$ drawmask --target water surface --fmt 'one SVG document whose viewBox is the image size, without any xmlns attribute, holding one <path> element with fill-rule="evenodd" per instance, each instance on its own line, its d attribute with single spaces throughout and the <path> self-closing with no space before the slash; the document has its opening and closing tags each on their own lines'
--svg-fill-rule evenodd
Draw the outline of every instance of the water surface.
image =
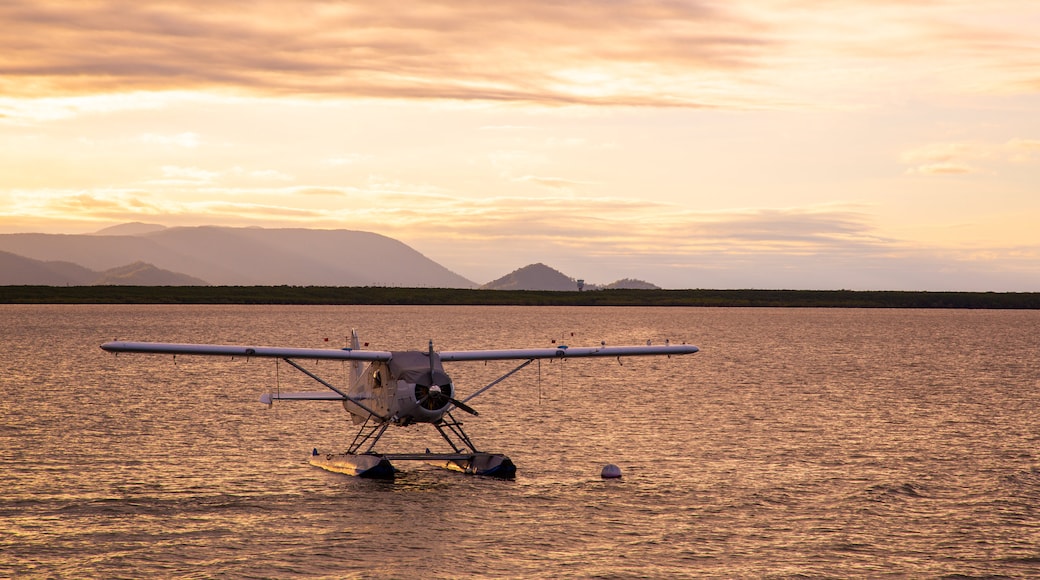
<svg viewBox="0 0 1040 580">
<path fill-rule="evenodd" d="M 1040 573 L 1040 414 L 1040 311 L 501 307 L 78 306 L 0 306 L 0 490 L 0 576 L 35 577 L 575 577 L 1029 577 Z M 431 338 L 442 349 L 544 347 L 554 341 L 580 345 L 683 341 L 702 346 L 696 356 L 613 360 L 581 359 L 536 363 L 471 402 L 482 415 L 462 418 L 478 447 L 508 454 L 519 467 L 515 482 L 476 478 L 409 464 L 394 482 L 364 481 L 312 468 L 305 460 L 310 448 L 344 449 L 354 431 L 341 407 L 321 402 L 284 403 L 268 409 L 256 401 L 262 392 L 315 388 L 309 380 L 275 361 L 105 354 L 97 345 L 111 339 L 299 346 L 342 346 L 352 326 L 375 350 L 423 349 Z M 462 393 L 473 392 L 513 366 L 504 363 L 445 363 Z M 389 430 L 383 450 L 413 450 L 440 444 L 428 425 Z M 345 364 L 326 362 L 311 365 L 321 375 L 342 382 Z M 622 481 L 601 481 L 599 471 L 608 462 L 623 468 Z"/>
</svg>

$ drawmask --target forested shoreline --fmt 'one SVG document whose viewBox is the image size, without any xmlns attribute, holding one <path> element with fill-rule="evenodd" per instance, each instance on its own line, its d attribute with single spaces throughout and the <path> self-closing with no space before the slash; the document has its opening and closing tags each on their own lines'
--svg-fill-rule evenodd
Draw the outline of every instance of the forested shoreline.
<svg viewBox="0 0 1040 580">
<path fill-rule="evenodd" d="M 277 286 L 0 286 L 0 303 L 9 304 L 263 304 L 306 305 L 504 305 L 557 306 L 679 306 L 901 308 L 1023 309 L 1040 309 L 1040 293 L 873 291 L 831 290 L 712 290 L 700 289 L 678 290 L 649 290 L 543 291 L 376 287 Z"/>
</svg>

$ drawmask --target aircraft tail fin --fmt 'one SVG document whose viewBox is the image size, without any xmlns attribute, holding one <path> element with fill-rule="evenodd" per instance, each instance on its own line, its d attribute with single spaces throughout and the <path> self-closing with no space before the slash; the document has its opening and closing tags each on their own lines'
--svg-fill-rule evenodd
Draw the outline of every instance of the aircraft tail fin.
<svg viewBox="0 0 1040 580">
<path fill-rule="evenodd" d="M 361 361 L 355 360 L 351 362 L 351 373 L 352 379 L 355 383 L 360 381 L 363 373 L 363 369 Z M 360 350 L 360 341 L 356 329 L 351 328 L 351 343 L 350 348 L 353 350 Z"/>
</svg>

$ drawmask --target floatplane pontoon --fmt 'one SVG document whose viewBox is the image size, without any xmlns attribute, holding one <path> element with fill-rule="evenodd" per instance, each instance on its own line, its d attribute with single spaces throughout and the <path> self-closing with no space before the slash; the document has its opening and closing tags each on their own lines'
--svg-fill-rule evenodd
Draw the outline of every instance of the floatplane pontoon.
<svg viewBox="0 0 1040 580">
<path fill-rule="evenodd" d="M 100 346 L 108 352 L 241 357 L 263 357 L 280 359 L 326 388 L 316 392 L 266 393 L 259 400 L 269 405 L 276 401 L 336 401 L 341 403 L 359 428 L 346 452 L 334 453 L 311 451 L 310 464 L 330 471 L 369 478 L 393 478 L 395 461 L 420 461 L 469 474 L 508 478 L 514 478 L 516 467 L 504 454 L 479 452 L 452 413 L 455 409 L 474 415 L 479 414 L 467 403 L 538 359 L 558 359 L 582 357 L 610 357 L 690 354 L 699 351 L 695 345 L 666 345 L 577 347 L 557 346 L 549 348 L 451 351 L 435 351 L 431 340 L 427 351 L 378 351 L 361 349 L 356 332 L 352 332 L 352 346 L 344 349 L 325 349 L 114 341 Z M 429 422 L 451 448 L 452 453 L 378 453 L 374 448 L 390 426 L 404 426 Z M 519 365 L 463 399 L 457 399 L 455 386 L 443 368 L 442 361 L 520 360 Z M 337 387 L 301 365 L 298 360 L 342 360 L 351 363 L 350 383 L 347 388 Z"/>
</svg>

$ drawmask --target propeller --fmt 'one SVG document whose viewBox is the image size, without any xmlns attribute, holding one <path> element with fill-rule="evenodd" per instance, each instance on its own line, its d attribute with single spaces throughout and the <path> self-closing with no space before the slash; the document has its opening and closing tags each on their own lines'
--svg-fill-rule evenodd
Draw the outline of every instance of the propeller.
<svg viewBox="0 0 1040 580">
<path fill-rule="evenodd" d="M 478 412 L 471 407 L 453 397 L 453 387 L 451 383 L 440 385 L 434 384 L 435 368 L 433 344 L 430 339 L 428 355 L 430 364 L 429 381 L 430 385 L 415 384 L 415 397 L 418 404 L 427 410 L 439 410 L 451 404 L 467 413 L 477 416 Z"/>
<path fill-rule="evenodd" d="M 456 399 L 451 396 L 452 387 L 450 383 L 445 385 L 428 385 L 416 384 L 415 389 L 416 402 L 422 407 L 429 410 L 439 410 L 450 404 L 468 413 L 477 416 L 478 412 L 463 402 Z"/>
</svg>

